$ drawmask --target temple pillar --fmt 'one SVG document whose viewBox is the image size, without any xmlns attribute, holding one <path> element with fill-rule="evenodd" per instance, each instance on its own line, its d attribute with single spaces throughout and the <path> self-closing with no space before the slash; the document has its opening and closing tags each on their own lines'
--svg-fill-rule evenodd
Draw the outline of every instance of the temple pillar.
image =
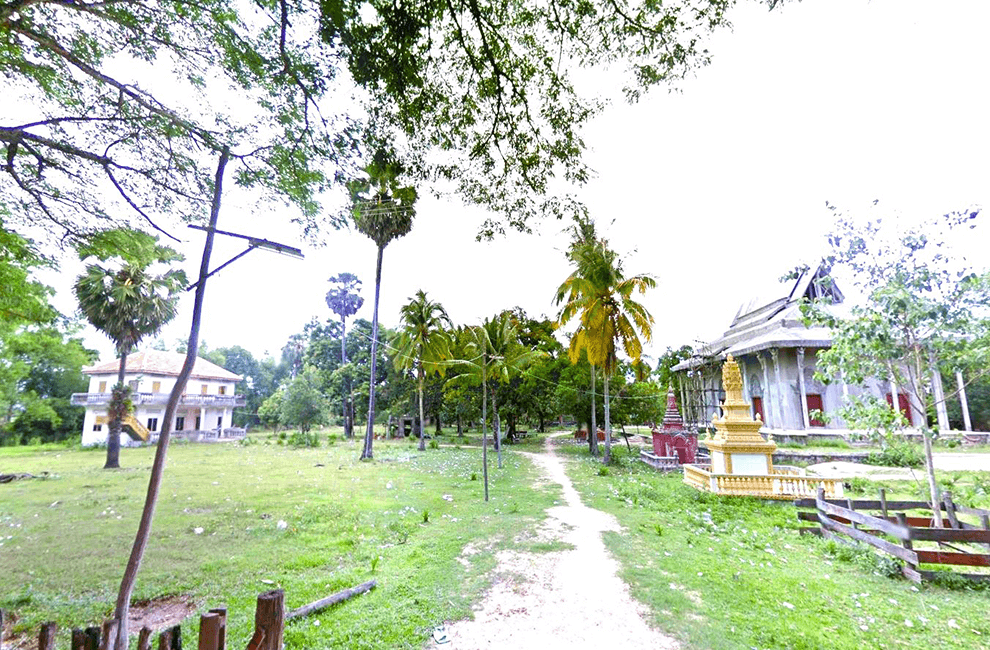
<svg viewBox="0 0 990 650">
<path fill-rule="evenodd" d="M 797 360 L 798 380 L 804 429 L 810 429 L 810 419 L 807 404 L 807 397 L 805 381 L 804 363 L 805 347 L 797 347 Z"/>
<path fill-rule="evenodd" d="M 687 406 L 686 395 L 686 383 L 683 377 L 678 376 L 679 384 L 679 388 L 681 397 L 680 410 L 682 418 L 686 423 L 690 424 L 690 418 Z"/>
<path fill-rule="evenodd" d="M 784 416 L 782 382 L 779 359 L 779 348 L 775 347 L 771 349 L 771 355 L 773 362 L 776 382 L 775 389 L 775 399 L 777 410 L 777 414 L 779 414 L 779 422 L 776 428 L 785 429 L 786 419 Z"/>
<path fill-rule="evenodd" d="M 932 363 L 931 368 L 932 382 L 937 420 L 940 432 L 948 432 L 950 428 L 948 419 L 944 389 L 940 372 L 936 363 Z"/>
<path fill-rule="evenodd" d="M 889 380 L 892 402 L 892 407 L 896 412 L 900 412 L 899 399 L 898 386 L 894 372 L 892 369 Z"/>
<path fill-rule="evenodd" d="M 772 391 L 769 379 L 768 362 L 766 353 L 757 353 L 757 357 L 762 369 L 764 380 L 764 384 L 763 405 L 766 419 L 765 426 L 772 428 L 771 423 L 776 424 L 777 413 L 771 414 Z"/>
<path fill-rule="evenodd" d="M 959 371 L 955 372 L 956 377 L 960 403 L 964 424 L 964 431 L 972 431 L 972 427 L 968 404 L 968 400 L 965 390 L 965 384 L 962 373 Z"/>
</svg>

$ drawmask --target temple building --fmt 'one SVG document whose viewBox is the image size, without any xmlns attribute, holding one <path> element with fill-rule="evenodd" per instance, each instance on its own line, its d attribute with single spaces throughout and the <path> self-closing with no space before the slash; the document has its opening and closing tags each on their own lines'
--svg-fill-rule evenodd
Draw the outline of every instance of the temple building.
<svg viewBox="0 0 990 650">
<path fill-rule="evenodd" d="M 244 430 L 232 427 L 233 408 L 245 405 L 245 396 L 235 395 L 235 387 L 242 377 L 198 357 L 178 406 L 172 428 L 173 436 L 196 439 L 209 438 L 242 437 Z M 150 350 L 128 355 L 124 381 L 131 388 L 132 414 L 123 422 L 121 444 L 156 441 L 162 427 L 166 404 L 185 360 L 185 354 Z M 88 392 L 72 394 L 71 404 L 86 407 L 82 436 L 82 445 L 105 444 L 108 434 L 107 407 L 110 401 L 112 386 L 117 382 L 120 359 L 82 369 L 90 378 Z"/>
<path fill-rule="evenodd" d="M 721 385 L 721 365 L 730 354 L 739 365 L 743 381 L 743 398 L 749 403 L 752 417 L 759 417 L 766 428 L 777 430 L 846 429 L 847 425 L 835 416 L 827 424 L 814 418 L 814 410 L 833 415 L 851 396 L 869 393 L 898 406 L 911 425 L 919 410 L 911 408 L 909 397 L 888 378 L 875 378 L 863 386 L 855 386 L 839 381 L 826 385 L 814 378 L 818 352 L 831 347 L 831 335 L 827 327 L 805 327 L 799 305 L 803 299 L 826 299 L 837 310 L 843 310 L 844 295 L 821 267 L 803 273 L 789 285 L 782 285 L 782 293 L 769 299 L 754 299 L 742 305 L 729 327 L 722 336 L 696 350 L 695 355 L 672 368 L 678 378 L 683 417 L 687 425 L 704 430 L 720 412 L 720 405 L 725 398 Z M 949 429 L 943 400 L 938 411 L 939 424 L 944 431 Z M 964 393 L 962 393 L 963 409 L 968 424 Z M 941 388 L 941 378 L 937 378 L 936 389 Z"/>
</svg>

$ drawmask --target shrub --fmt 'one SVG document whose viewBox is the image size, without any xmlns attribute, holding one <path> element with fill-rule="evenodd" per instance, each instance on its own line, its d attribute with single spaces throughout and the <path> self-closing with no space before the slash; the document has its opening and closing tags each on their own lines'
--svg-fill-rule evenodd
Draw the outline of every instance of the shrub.
<svg viewBox="0 0 990 650">
<path fill-rule="evenodd" d="M 319 436 L 315 433 L 305 433 L 298 431 L 293 433 L 288 439 L 287 444 L 293 447 L 320 447 Z"/>
<path fill-rule="evenodd" d="M 888 444 L 885 448 L 877 452 L 871 452 L 863 462 L 872 465 L 887 466 L 919 468 L 925 465 L 924 457 L 920 446 L 906 442 L 894 442 Z"/>
</svg>

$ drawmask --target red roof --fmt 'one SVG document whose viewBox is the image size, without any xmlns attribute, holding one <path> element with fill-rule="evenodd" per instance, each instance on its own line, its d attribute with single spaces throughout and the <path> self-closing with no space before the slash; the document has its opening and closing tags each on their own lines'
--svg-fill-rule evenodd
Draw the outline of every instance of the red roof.
<svg viewBox="0 0 990 650">
<path fill-rule="evenodd" d="M 186 354 L 153 350 L 146 350 L 127 356 L 127 362 L 126 371 L 130 373 L 139 372 L 155 375 L 178 376 L 185 359 Z M 204 359 L 197 357 L 192 373 L 191 378 L 231 380 L 240 381 L 242 377 Z M 83 373 L 92 375 L 103 374 L 117 374 L 119 370 L 120 360 L 116 359 L 112 361 L 99 364 L 83 369 Z"/>
</svg>

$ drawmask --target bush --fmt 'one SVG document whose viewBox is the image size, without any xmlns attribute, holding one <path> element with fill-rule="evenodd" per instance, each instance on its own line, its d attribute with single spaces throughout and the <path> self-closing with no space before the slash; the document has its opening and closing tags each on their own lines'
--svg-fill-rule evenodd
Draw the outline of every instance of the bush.
<svg viewBox="0 0 990 650">
<path fill-rule="evenodd" d="M 315 433 L 305 433 L 298 431 L 293 433 L 288 439 L 287 444 L 293 447 L 320 447 L 319 436 Z"/>
<path fill-rule="evenodd" d="M 924 456 L 920 446 L 905 442 L 889 443 L 883 450 L 870 453 L 864 461 L 865 464 L 884 466 L 920 468 L 925 466 Z"/>
</svg>

